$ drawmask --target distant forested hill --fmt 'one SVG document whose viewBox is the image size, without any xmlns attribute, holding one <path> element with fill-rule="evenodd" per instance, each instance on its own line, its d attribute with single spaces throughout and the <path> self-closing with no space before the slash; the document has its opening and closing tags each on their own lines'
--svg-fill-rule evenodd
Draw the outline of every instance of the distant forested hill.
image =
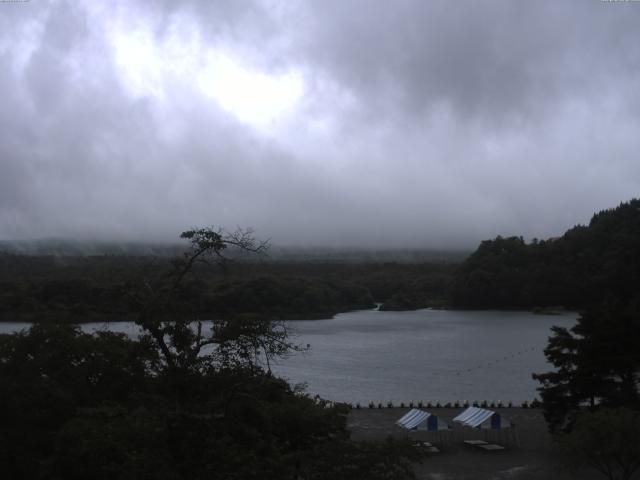
<svg viewBox="0 0 640 480">
<path fill-rule="evenodd" d="M 454 307 L 477 308 L 528 308 L 558 306 L 570 308 L 583 308 L 612 296 L 627 300 L 640 295 L 640 199 L 634 199 L 613 209 L 604 210 L 594 215 L 588 226 L 577 226 L 567 231 L 562 237 L 526 243 L 522 237 L 497 238 L 482 242 L 478 248 L 457 270 L 453 284 L 452 298 Z"/>
<path fill-rule="evenodd" d="M 457 264 L 445 262 L 421 263 L 373 263 L 293 261 L 266 261 L 246 262 L 238 261 L 230 264 L 226 272 L 214 266 L 199 265 L 195 270 L 196 278 L 184 283 L 179 295 L 185 312 L 198 312 L 201 318 L 250 314 L 282 319 L 303 319 L 328 318 L 339 312 L 357 309 L 374 308 L 374 302 L 385 303 L 387 309 L 401 309 L 448 305 L 451 281 Z M 170 264 L 167 257 L 122 255 L 62 256 L 42 255 L 36 256 L 0 253 L 0 321 L 34 320 L 76 322 L 131 319 L 135 309 L 131 302 L 131 289 L 138 285 L 166 277 Z"/>
</svg>

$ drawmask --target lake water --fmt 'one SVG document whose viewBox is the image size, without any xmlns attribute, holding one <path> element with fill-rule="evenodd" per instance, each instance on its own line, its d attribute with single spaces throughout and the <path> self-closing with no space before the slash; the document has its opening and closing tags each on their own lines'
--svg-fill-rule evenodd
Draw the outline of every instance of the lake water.
<svg viewBox="0 0 640 480">
<path fill-rule="evenodd" d="M 543 353 L 552 325 L 572 326 L 578 315 L 546 316 L 523 312 L 432 310 L 403 312 L 360 311 L 341 314 L 330 320 L 290 322 L 297 335 L 298 343 L 311 346 L 308 353 L 298 354 L 279 364 L 274 370 L 294 383 L 307 382 L 309 392 L 319 394 L 324 398 L 365 404 L 369 402 L 450 401 L 530 401 L 537 396 L 537 383 L 531 377 L 532 372 L 544 372 L 550 370 Z"/>
<path fill-rule="evenodd" d="M 274 372 L 295 384 L 306 382 L 308 392 L 330 400 L 366 403 L 371 402 L 441 401 L 498 401 L 518 403 L 535 398 L 537 384 L 531 377 L 532 372 L 544 372 L 550 369 L 543 354 L 552 325 L 570 326 L 575 323 L 576 315 L 544 316 L 526 312 L 427 310 L 403 312 L 385 312 L 368 310 L 339 314 L 334 319 L 288 322 L 296 343 L 310 346 L 309 350 L 279 361 L 273 368 Z M 109 324 L 109 329 L 135 335 L 139 330 L 132 323 L 118 322 Z M 21 323 L 0 323 L 0 332 L 11 332 L 29 326 Z M 83 330 L 89 332 L 106 327 L 101 322 L 82 325 Z"/>
</svg>

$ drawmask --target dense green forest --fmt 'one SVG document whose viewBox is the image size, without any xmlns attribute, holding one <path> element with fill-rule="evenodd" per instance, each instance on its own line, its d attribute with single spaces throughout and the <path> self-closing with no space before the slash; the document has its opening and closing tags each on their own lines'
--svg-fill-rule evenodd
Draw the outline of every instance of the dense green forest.
<svg viewBox="0 0 640 480">
<path fill-rule="evenodd" d="M 283 319 L 303 319 L 326 318 L 343 311 L 372 308 L 378 303 L 385 303 L 391 310 L 447 305 L 455 263 L 445 261 L 416 263 L 374 263 L 273 261 L 267 258 L 232 262 L 224 269 L 208 265 L 196 265 L 193 276 L 181 288 L 183 305 L 203 318 L 221 316 L 254 314 Z M 0 320 L 50 320 L 75 322 L 131 319 L 135 309 L 131 302 L 131 285 L 165 276 L 171 266 L 165 257 L 114 255 L 77 256 L 27 255 L 4 253 L 0 255 Z"/>
<path fill-rule="evenodd" d="M 569 230 L 562 237 L 545 240 L 536 240 L 526 243 L 522 237 L 497 238 L 482 242 L 477 250 L 462 263 L 456 274 L 452 289 L 452 304 L 457 307 L 474 308 L 520 308 L 529 309 L 539 307 L 561 306 L 580 309 L 597 304 L 610 297 L 631 298 L 637 294 L 640 283 L 640 200 L 634 199 L 615 208 L 595 213 L 588 226 L 577 226 Z"/>
</svg>

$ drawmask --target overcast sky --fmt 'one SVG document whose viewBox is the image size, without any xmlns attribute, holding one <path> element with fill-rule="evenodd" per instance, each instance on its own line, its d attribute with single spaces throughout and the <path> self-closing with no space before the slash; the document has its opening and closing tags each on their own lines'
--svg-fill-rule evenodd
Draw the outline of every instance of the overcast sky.
<svg viewBox="0 0 640 480">
<path fill-rule="evenodd" d="M 193 225 L 249 226 L 278 245 L 408 247 L 468 247 L 499 234 L 542 238 L 561 234 L 574 224 L 587 222 L 594 212 L 640 195 L 640 2 L 564 1 L 443 1 L 361 0 L 267 1 L 231 0 L 205 1 L 33 1 L 0 4 L 0 239 L 71 237 L 91 239 L 169 240 Z"/>
</svg>

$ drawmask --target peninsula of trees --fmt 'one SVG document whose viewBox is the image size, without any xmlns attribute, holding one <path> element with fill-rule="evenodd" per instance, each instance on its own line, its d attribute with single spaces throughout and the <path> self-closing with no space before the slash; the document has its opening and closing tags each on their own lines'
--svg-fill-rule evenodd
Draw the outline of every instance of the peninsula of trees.
<svg viewBox="0 0 640 480">
<path fill-rule="evenodd" d="M 628 299 L 638 294 L 640 283 L 640 199 L 634 199 L 615 208 L 595 213 L 588 226 L 576 226 L 560 237 L 546 240 L 536 240 L 526 243 L 522 237 L 497 238 L 482 242 L 476 251 L 459 266 L 452 285 L 451 296 L 453 306 L 467 308 L 498 308 L 531 309 L 538 307 L 562 306 L 568 309 L 581 309 L 596 305 L 608 298 Z"/>
</svg>

